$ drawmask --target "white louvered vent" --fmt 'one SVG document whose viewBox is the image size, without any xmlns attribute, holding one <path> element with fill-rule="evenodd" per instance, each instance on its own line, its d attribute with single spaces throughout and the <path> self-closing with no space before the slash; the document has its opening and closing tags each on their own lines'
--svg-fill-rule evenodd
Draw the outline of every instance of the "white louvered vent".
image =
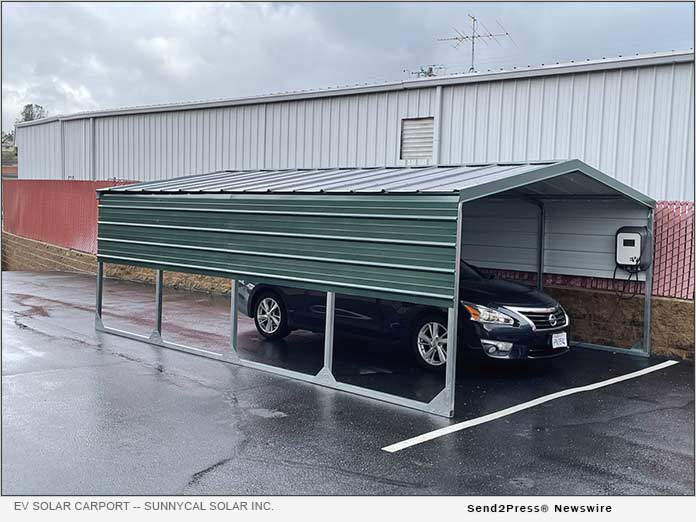
<svg viewBox="0 0 696 522">
<path fill-rule="evenodd" d="M 412 159 L 431 159 L 433 154 L 434 118 L 430 117 L 424 118 L 411 118 L 402 120 L 401 135 L 401 159 L 405 160 Z"/>
</svg>

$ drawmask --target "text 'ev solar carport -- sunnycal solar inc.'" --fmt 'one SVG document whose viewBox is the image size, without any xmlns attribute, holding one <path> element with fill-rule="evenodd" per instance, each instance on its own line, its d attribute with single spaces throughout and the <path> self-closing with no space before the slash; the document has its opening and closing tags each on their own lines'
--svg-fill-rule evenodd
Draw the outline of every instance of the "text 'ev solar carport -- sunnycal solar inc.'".
<svg viewBox="0 0 696 522">
<path fill-rule="evenodd" d="M 578 160 L 523 164 L 505 164 L 404 168 L 329 169 L 280 171 L 226 171 L 99 190 L 98 261 L 96 326 L 97 330 L 271 372 L 445 416 L 453 415 L 458 312 L 459 262 L 467 249 L 476 249 L 476 241 L 466 241 L 468 222 L 462 218 L 466 203 L 499 205 L 498 212 L 514 218 L 520 203 L 530 205 L 538 215 L 535 267 L 539 275 L 544 274 L 546 260 L 554 273 L 604 276 L 613 265 L 613 254 L 594 242 L 606 242 L 607 232 L 592 229 L 591 220 L 599 208 L 617 222 L 652 227 L 653 200 Z M 336 293 L 430 305 L 448 309 L 448 327 L 445 387 L 428 403 L 336 381 L 332 372 L 335 301 Z M 323 368 L 314 376 L 241 358 L 236 350 L 237 332 L 236 294 L 238 280 L 326 292 L 326 314 Z M 167 341 L 162 338 L 162 271 L 186 272 L 232 279 L 231 344 L 222 354 Z M 155 330 L 148 337 L 105 326 L 102 321 L 103 263 L 126 264 L 157 270 Z M 547 230 L 554 220 L 564 220 L 576 227 L 583 240 L 577 243 L 588 251 L 566 256 L 550 242 L 555 236 Z M 648 353 L 649 304 L 651 272 L 645 272 L 646 299 L 644 335 L 638 351 Z M 505 231 L 490 229 L 485 234 L 493 238 Z M 571 215 L 564 217 L 565 208 L 573 208 Z"/>
</svg>

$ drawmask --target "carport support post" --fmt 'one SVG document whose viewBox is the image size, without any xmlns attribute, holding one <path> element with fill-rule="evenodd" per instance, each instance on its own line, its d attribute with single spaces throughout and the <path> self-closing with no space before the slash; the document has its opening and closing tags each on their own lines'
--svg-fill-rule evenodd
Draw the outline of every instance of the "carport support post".
<svg viewBox="0 0 696 522">
<path fill-rule="evenodd" d="M 223 359 L 232 362 L 239 363 L 240 360 L 237 351 L 238 318 L 238 308 L 237 304 L 238 286 L 239 282 L 235 279 L 230 280 L 230 343 L 229 350 L 225 351 L 223 355 Z"/>
<path fill-rule="evenodd" d="M 96 280 L 96 297 L 95 320 L 95 327 L 98 329 L 103 327 L 102 320 L 103 287 L 103 262 L 97 261 Z"/>
<path fill-rule="evenodd" d="M 447 331 L 447 355 L 445 369 L 445 385 L 443 390 L 428 404 L 430 412 L 449 417 L 454 417 L 456 373 L 458 334 L 459 289 L 462 241 L 462 219 L 464 202 L 460 202 L 458 205 L 455 256 L 453 307 L 448 308 Z"/>
<path fill-rule="evenodd" d="M 539 208 L 538 234 L 537 257 L 537 280 L 536 284 L 537 290 L 542 291 L 543 287 L 544 260 L 545 242 L 545 218 L 546 216 L 544 203 L 538 200 L 537 204 Z"/>
<path fill-rule="evenodd" d="M 333 360 L 334 336 L 335 304 L 335 292 L 329 291 L 326 294 L 326 305 L 324 345 L 324 362 L 323 367 L 316 377 L 318 382 L 328 384 L 332 384 L 336 382 L 332 372 Z"/>
<path fill-rule="evenodd" d="M 155 275 L 155 326 L 153 331 L 150 336 L 151 340 L 161 340 L 162 332 L 162 315 L 163 293 L 163 271 L 158 269 Z"/>
<path fill-rule="evenodd" d="M 445 413 L 450 417 L 454 416 L 456 373 L 458 338 L 459 293 L 460 273 L 463 226 L 462 218 L 464 202 L 458 203 L 457 220 L 457 225 L 455 254 L 454 292 L 453 307 L 448 309 L 448 330 L 447 353 L 445 383 L 445 390 L 448 394 L 447 397 L 447 411 Z"/>
<path fill-rule="evenodd" d="M 326 327 L 324 343 L 324 368 L 326 368 L 330 371 L 332 371 L 333 354 L 334 328 L 335 306 L 335 292 L 327 292 L 326 299 Z"/>
<path fill-rule="evenodd" d="M 457 309 L 458 305 L 458 298 L 454 307 L 448 309 L 448 334 L 445 382 L 445 390 L 449 390 L 449 415 L 452 416 L 454 409 L 454 390 L 456 378 L 457 349 L 458 317 Z"/>
<path fill-rule="evenodd" d="M 653 279 L 653 263 L 651 262 L 646 271 L 646 275 L 644 289 L 645 293 L 644 302 L 643 337 L 641 349 L 648 356 L 650 352 L 650 333 L 651 311 L 652 277 Z M 654 210 L 650 208 L 648 216 L 648 228 L 651 237 L 650 248 L 654 248 L 653 242 L 654 240 Z"/>
</svg>

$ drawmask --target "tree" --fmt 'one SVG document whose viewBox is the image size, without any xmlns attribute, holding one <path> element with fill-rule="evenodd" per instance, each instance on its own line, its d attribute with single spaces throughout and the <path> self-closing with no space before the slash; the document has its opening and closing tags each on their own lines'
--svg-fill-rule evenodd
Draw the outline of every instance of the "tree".
<svg viewBox="0 0 696 522">
<path fill-rule="evenodd" d="M 2 148 L 1 163 L 6 166 L 13 165 L 17 165 L 17 154 L 14 141 L 14 131 L 9 132 L 9 133 L 2 131 Z"/>
<path fill-rule="evenodd" d="M 44 118 L 48 116 L 48 112 L 43 106 L 36 104 L 26 104 L 23 108 L 17 121 L 18 123 L 30 121 L 39 119 Z"/>
<path fill-rule="evenodd" d="M 4 146 L 9 145 L 13 145 L 14 143 L 14 130 L 13 130 L 9 132 L 2 131 L 2 145 Z"/>
</svg>

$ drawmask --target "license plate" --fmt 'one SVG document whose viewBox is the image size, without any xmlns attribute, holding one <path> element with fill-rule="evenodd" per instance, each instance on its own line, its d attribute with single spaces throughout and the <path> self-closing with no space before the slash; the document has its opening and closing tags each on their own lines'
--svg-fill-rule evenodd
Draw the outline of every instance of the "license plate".
<svg viewBox="0 0 696 522">
<path fill-rule="evenodd" d="M 562 332 L 560 333 L 552 334 L 552 346 L 554 349 L 559 348 L 567 347 L 567 332 Z"/>
</svg>

